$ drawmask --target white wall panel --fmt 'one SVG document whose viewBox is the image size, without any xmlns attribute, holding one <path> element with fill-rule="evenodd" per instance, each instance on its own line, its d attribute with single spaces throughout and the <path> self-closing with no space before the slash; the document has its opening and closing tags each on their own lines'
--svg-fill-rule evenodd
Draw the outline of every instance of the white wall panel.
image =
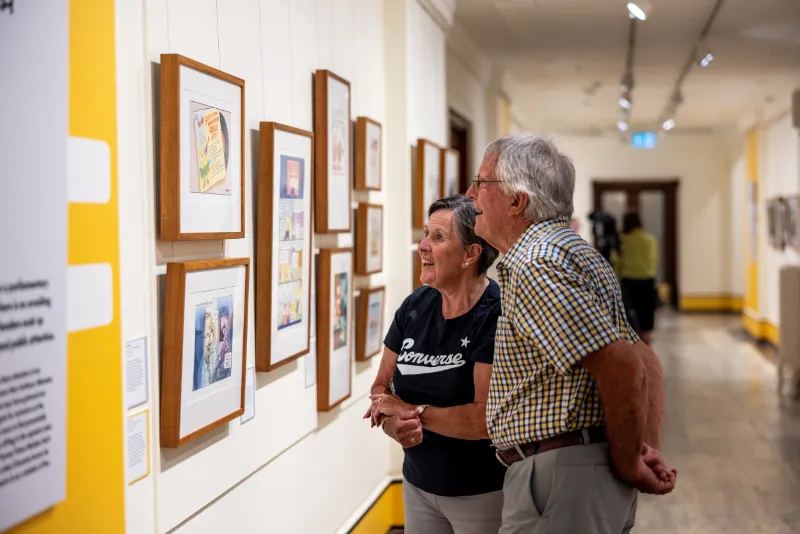
<svg viewBox="0 0 800 534">
<path fill-rule="evenodd" d="M 261 55 L 263 87 L 263 120 L 277 122 L 293 126 L 293 103 L 294 87 L 292 73 L 292 48 L 289 13 L 289 0 L 259 0 L 260 11 L 259 15 L 261 30 Z"/>
<path fill-rule="evenodd" d="M 307 130 L 313 130 L 313 96 L 312 75 L 318 67 L 317 20 L 317 0 L 292 0 L 289 4 L 289 19 L 291 50 L 292 74 L 292 98 L 293 120 L 292 125 Z"/>
<path fill-rule="evenodd" d="M 217 0 L 167 0 L 167 19 L 169 26 L 169 39 L 170 53 L 176 53 L 184 55 L 202 63 L 218 68 L 220 64 L 218 33 Z"/>
</svg>

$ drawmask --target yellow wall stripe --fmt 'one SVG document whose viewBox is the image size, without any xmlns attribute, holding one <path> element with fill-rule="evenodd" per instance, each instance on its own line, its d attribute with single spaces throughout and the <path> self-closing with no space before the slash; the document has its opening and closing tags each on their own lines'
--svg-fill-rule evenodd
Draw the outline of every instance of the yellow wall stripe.
<svg viewBox="0 0 800 534">
<path fill-rule="evenodd" d="M 385 534 L 393 526 L 402 526 L 404 523 L 404 511 L 402 493 L 402 482 L 392 482 L 385 490 L 350 532 L 350 534 Z"/>
<path fill-rule="evenodd" d="M 739 296 L 727 295 L 686 295 L 680 297 L 680 307 L 681 311 L 692 312 L 740 312 L 743 307 L 743 298 Z"/>
<path fill-rule="evenodd" d="M 67 496 L 65 501 L 12 530 L 13 534 L 88 533 L 124 533 L 124 482 L 120 305 L 119 282 L 119 230 L 118 226 L 115 43 L 114 1 L 105 0 L 71 0 L 69 15 L 69 135 L 105 141 L 111 150 L 111 195 L 108 204 L 69 204 L 68 209 L 68 264 L 108 263 L 113 273 L 113 320 L 106 326 L 69 334 L 67 338 Z"/>
<path fill-rule="evenodd" d="M 745 306 L 757 314 L 759 309 L 758 258 L 752 258 L 751 251 L 755 247 L 757 256 L 757 229 L 760 221 L 758 216 L 759 208 L 759 169 L 758 146 L 758 131 L 755 127 L 746 134 L 746 168 L 747 172 L 745 198 L 747 203 L 744 208 L 746 216 L 745 240 L 744 238 L 745 247 L 744 251 L 746 270 Z M 751 189 L 755 207 L 754 214 L 750 214 L 750 205 Z M 751 236 L 751 224 L 755 225 L 756 231 L 756 236 Z M 755 239 L 756 243 L 751 243 Z M 755 218 L 754 222 L 751 217 Z"/>
</svg>

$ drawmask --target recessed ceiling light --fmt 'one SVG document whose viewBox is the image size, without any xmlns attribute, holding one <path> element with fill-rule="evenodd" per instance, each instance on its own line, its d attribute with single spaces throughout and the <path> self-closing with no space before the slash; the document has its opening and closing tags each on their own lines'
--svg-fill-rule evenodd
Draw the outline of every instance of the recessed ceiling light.
<svg viewBox="0 0 800 534">
<path fill-rule="evenodd" d="M 628 125 L 626 122 L 622 121 L 618 121 L 617 126 L 620 131 L 624 132 L 628 130 Z"/>
<path fill-rule="evenodd" d="M 645 21 L 651 13 L 653 6 L 651 0 L 635 0 L 627 3 L 627 7 L 630 15 L 640 20 Z"/>
<path fill-rule="evenodd" d="M 621 107 L 622 107 L 628 110 L 631 109 L 632 105 L 630 101 L 625 97 L 621 97 L 619 101 Z"/>
<path fill-rule="evenodd" d="M 673 119 L 669 119 L 663 123 L 663 129 L 667 131 L 671 130 L 675 126 L 675 122 Z"/>
</svg>

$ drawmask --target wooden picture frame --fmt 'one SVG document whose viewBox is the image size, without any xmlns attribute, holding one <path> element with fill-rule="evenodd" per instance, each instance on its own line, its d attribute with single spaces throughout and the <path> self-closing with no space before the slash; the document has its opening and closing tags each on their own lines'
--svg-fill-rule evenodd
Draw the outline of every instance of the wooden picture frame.
<svg viewBox="0 0 800 534">
<path fill-rule="evenodd" d="M 767 212 L 768 234 L 769 243 L 778 250 L 783 250 L 786 245 L 785 213 L 788 207 L 783 197 L 777 197 L 767 201 Z"/>
<path fill-rule="evenodd" d="M 256 243 L 256 279 L 255 312 L 256 316 L 255 359 L 256 369 L 261 372 L 271 371 L 308 353 L 310 349 L 311 329 L 310 321 L 311 301 L 311 263 L 313 259 L 312 203 L 314 184 L 314 133 L 273 122 L 262 122 L 260 126 L 257 236 Z"/>
<path fill-rule="evenodd" d="M 328 234 L 347 233 L 351 231 L 352 138 L 350 113 L 351 107 L 351 98 L 350 83 L 343 78 L 327 70 L 316 70 L 314 82 L 315 112 L 314 116 L 316 175 L 315 200 L 315 229 L 317 233 Z"/>
<path fill-rule="evenodd" d="M 383 234 L 383 206 L 377 204 L 359 203 L 357 210 L 356 237 L 356 275 L 368 275 L 382 272 L 382 264 L 384 243 Z"/>
<path fill-rule="evenodd" d="M 244 238 L 245 232 L 245 82 L 241 79 L 178 54 L 161 54 L 160 82 L 160 239 L 173 241 Z M 207 157 L 198 156 L 198 146 L 205 146 Z"/>
<path fill-rule="evenodd" d="M 352 395 L 352 381 L 351 377 L 353 349 L 353 286 L 354 256 L 352 248 L 320 249 L 317 294 L 317 315 L 316 319 L 317 333 L 317 411 L 329 411 Z"/>
<path fill-rule="evenodd" d="M 458 194 L 459 190 L 460 154 L 458 150 L 450 148 L 443 148 L 441 159 L 441 185 L 440 198 L 446 198 Z"/>
<path fill-rule="evenodd" d="M 355 145 L 356 153 L 354 190 L 367 190 L 380 191 L 382 187 L 382 155 L 383 151 L 382 128 L 381 123 L 367 117 L 357 117 Z"/>
<path fill-rule="evenodd" d="M 423 228 L 427 217 L 427 210 L 432 203 L 439 198 L 442 186 L 441 169 L 442 149 L 436 144 L 420 137 L 417 144 L 415 182 L 413 189 L 415 193 L 414 210 L 412 221 L 413 228 Z"/>
<path fill-rule="evenodd" d="M 386 301 L 386 292 L 384 286 L 372 288 L 361 288 L 356 311 L 356 361 L 365 361 L 381 352 L 384 317 Z"/>
<path fill-rule="evenodd" d="M 167 263 L 167 271 L 162 360 L 160 438 L 162 447 L 173 448 L 178 447 L 242 415 L 244 408 L 250 258 L 239 258 Z"/>
</svg>

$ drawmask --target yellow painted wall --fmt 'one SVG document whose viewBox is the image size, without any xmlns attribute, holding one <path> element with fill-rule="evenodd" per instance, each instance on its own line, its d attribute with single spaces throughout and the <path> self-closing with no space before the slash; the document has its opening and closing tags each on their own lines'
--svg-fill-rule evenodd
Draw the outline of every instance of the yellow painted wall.
<svg viewBox="0 0 800 534">
<path fill-rule="evenodd" d="M 9 531 L 15 534 L 85 534 L 92 533 L 115 534 L 124 532 L 124 483 L 121 346 L 118 225 L 114 5 L 112 0 L 71 0 L 69 15 L 69 134 L 104 141 L 109 144 L 111 159 L 111 195 L 108 204 L 70 204 L 68 208 L 68 264 L 108 263 L 113 271 L 113 321 L 106 326 L 69 334 L 67 341 L 67 494 L 64 502 Z"/>
<path fill-rule="evenodd" d="M 746 271 L 745 282 L 745 293 L 744 308 L 750 315 L 751 321 L 746 320 L 748 315 L 745 315 L 744 325 L 750 334 L 758 338 L 759 331 L 754 331 L 752 316 L 757 318 L 759 311 L 758 257 L 753 258 L 751 252 L 754 245 L 752 240 L 756 239 L 755 246 L 757 251 L 757 238 L 759 221 L 757 209 L 751 214 L 750 203 L 751 189 L 754 193 L 754 202 L 757 207 L 759 202 L 759 170 L 758 147 L 758 130 L 754 127 L 746 134 L 746 168 L 747 172 L 745 197 L 747 204 L 745 210 L 747 221 L 745 232 L 745 267 Z M 751 235 L 751 217 L 755 217 L 755 235 Z"/>
<path fill-rule="evenodd" d="M 402 483 L 396 482 L 390 484 L 373 505 L 358 523 L 350 532 L 350 534 L 384 534 L 393 526 L 402 526 L 404 523 L 404 511 L 402 493 Z"/>
</svg>

